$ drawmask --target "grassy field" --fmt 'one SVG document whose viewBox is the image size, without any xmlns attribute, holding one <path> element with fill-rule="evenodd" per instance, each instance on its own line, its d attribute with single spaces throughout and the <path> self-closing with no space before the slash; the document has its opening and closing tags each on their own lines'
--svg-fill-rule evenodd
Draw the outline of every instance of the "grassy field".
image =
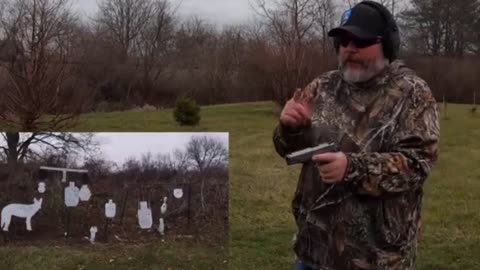
<svg viewBox="0 0 480 270">
<path fill-rule="evenodd" d="M 218 266 L 225 267 L 228 265 L 228 250 L 217 247 L 209 247 L 199 244 L 195 244 L 172 242 L 154 244 L 129 246 L 113 245 L 103 245 L 99 244 L 92 246 L 89 244 L 72 246 L 66 245 L 54 245 L 46 247 L 34 247 L 0 248 L 0 269 L 8 270 L 13 269 L 23 270 L 32 269 L 65 270 L 69 269 L 82 270 L 96 269 L 115 270 L 140 269 L 150 270 L 157 269 L 218 269 Z"/>
<path fill-rule="evenodd" d="M 229 269 L 292 269 L 293 257 L 291 241 L 295 228 L 290 212 L 290 203 L 300 168 L 287 168 L 284 161 L 278 157 L 274 151 L 271 139 L 272 131 L 277 122 L 274 105 L 270 103 L 249 103 L 245 104 L 203 107 L 201 125 L 195 128 L 179 127 L 173 122 L 171 111 L 139 113 L 135 112 L 84 115 L 76 131 L 203 131 L 230 132 L 230 225 L 231 231 Z M 469 110 L 470 106 L 458 105 L 448 105 L 449 120 L 442 120 L 442 135 L 440 159 L 432 176 L 427 180 L 423 218 L 424 229 L 420 244 L 417 269 L 424 270 L 463 269 L 480 269 L 480 225 L 480 141 L 480 115 L 472 115 Z M 184 245 L 173 246 L 166 251 L 160 244 L 151 247 L 119 248 L 97 248 L 43 249 L 26 249 L 0 248 L 0 257 L 9 265 L 22 261 L 22 256 L 29 254 L 31 263 L 16 269 L 43 269 L 42 266 L 55 265 L 47 269 L 168 269 L 165 265 L 172 265 L 170 269 L 225 269 L 223 253 L 217 247 L 204 249 L 200 246 Z M 187 253 L 191 259 L 190 263 L 183 262 Z M 122 254 L 131 254 L 132 260 Z M 111 264 L 110 257 L 117 257 Z"/>
</svg>

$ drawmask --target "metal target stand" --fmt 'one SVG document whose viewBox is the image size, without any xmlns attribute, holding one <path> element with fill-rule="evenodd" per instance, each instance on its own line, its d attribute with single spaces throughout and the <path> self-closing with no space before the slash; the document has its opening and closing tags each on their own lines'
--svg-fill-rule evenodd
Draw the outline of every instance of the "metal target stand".
<svg viewBox="0 0 480 270">
<path fill-rule="evenodd" d="M 85 186 L 90 194 L 86 200 L 87 202 L 90 198 L 91 193 L 87 186 L 89 182 L 88 170 L 76 169 L 62 168 L 45 166 L 41 166 L 39 170 L 40 179 L 39 180 L 39 188 L 42 182 L 45 183 L 47 178 L 44 172 L 49 171 L 62 172 L 62 177 L 61 182 L 65 184 L 67 181 L 67 173 L 77 173 L 83 175 L 82 180 L 82 190 Z M 65 230 L 64 234 L 65 238 L 69 238 L 70 230 L 71 208 L 76 207 L 79 202 L 79 198 L 73 201 L 69 200 L 69 205 L 67 205 L 67 194 L 72 195 L 72 191 L 74 196 L 80 196 L 77 193 L 77 189 L 79 194 L 80 190 L 74 183 L 73 188 L 71 184 L 68 186 L 64 187 L 63 197 L 64 203 L 64 208 L 66 216 L 65 222 L 64 226 Z"/>
</svg>

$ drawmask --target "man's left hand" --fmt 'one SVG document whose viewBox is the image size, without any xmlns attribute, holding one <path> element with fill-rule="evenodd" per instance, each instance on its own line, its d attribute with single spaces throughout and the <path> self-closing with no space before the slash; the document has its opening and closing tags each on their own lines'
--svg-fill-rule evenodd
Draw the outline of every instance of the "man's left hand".
<svg viewBox="0 0 480 270">
<path fill-rule="evenodd" d="M 323 181 L 326 183 L 332 184 L 340 182 L 343 180 L 347 167 L 347 156 L 342 152 L 338 152 L 334 153 L 326 153 L 313 156 L 312 160 L 317 163 L 318 170 Z"/>
</svg>

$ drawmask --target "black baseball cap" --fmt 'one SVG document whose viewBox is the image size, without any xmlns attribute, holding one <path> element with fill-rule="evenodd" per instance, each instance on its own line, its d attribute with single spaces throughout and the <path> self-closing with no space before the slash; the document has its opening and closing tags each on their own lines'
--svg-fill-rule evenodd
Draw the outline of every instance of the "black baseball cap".
<svg viewBox="0 0 480 270">
<path fill-rule="evenodd" d="M 329 31 L 328 34 L 330 37 L 334 37 L 340 34 L 345 31 L 350 33 L 360 39 L 368 40 L 375 39 L 380 36 L 383 36 L 386 28 L 386 22 L 382 16 L 375 8 L 365 4 L 360 3 L 355 5 L 352 9 L 348 10 L 343 14 L 342 19 L 341 26 L 340 26 Z"/>
</svg>

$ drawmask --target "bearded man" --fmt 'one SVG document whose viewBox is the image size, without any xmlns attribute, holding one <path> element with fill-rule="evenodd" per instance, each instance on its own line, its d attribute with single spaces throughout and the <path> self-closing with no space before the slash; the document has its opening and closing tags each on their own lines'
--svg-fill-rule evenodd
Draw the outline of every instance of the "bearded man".
<svg viewBox="0 0 480 270">
<path fill-rule="evenodd" d="M 319 76 L 305 88 L 296 92 L 283 108 L 278 125 L 274 131 L 273 140 L 277 153 L 283 157 L 293 152 L 324 143 L 334 143 L 340 150 L 316 155 L 303 164 L 292 204 L 293 213 L 298 229 L 295 239 L 294 250 L 297 258 L 296 269 L 349 270 L 359 269 L 394 270 L 415 269 L 417 240 L 421 226 L 423 186 L 438 156 L 440 130 L 437 104 L 426 82 L 420 78 L 398 58 L 400 40 L 397 26 L 391 14 L 384 6 L 372 1 L 363 1 L 344 13 L 341 25 L 328 33 L 333 38 L 338 57 L 339 68 Z"/>
</svg>

